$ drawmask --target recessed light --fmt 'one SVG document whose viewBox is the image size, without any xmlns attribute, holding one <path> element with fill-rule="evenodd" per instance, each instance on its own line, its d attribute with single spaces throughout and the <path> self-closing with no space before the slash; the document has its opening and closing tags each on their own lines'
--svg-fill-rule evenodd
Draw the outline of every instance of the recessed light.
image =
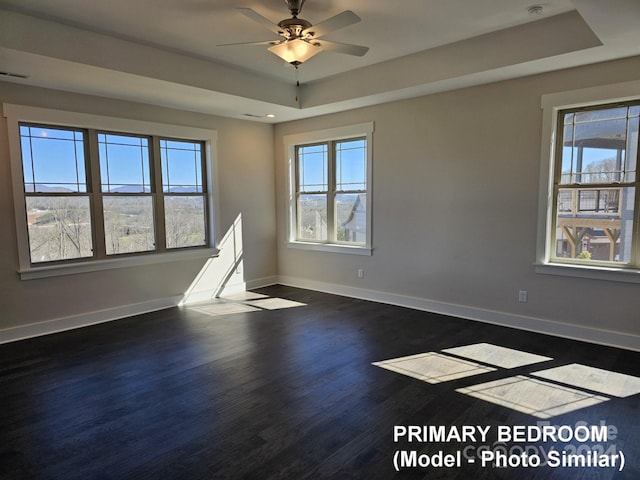
<svg viewBox="0 0 640 480">
<path fill-rule="evenodd" d="M 270 114 L 272 113 L 266 114 L 259 114 L 247 113 L 243 113 L 242 116 L 244 116 L 254 118 L 275 118 L 275 114 Z"/>
</svg>

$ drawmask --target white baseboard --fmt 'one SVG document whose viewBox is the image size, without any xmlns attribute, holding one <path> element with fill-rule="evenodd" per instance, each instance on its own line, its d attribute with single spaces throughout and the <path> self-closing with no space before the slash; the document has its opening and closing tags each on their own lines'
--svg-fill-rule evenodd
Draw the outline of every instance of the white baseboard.
<svg viewBox="0 0 640 480">
<path fill-rule="evenodd" d="M 393 305 L 401 306 L 418 310 L 441 314 L 566 338 L 636 351 L 640 351 L 640 336 L 636 335 L 518 315 L 435 301 L 426 299 L 370 290 L 287 276 L 270 276 L 230 286 L 222 293 L 229 295 L 248 289 L 255 289 L 279 283 L 285 285 Z M 184 296 L 181 295 L 160 299 L 57 319 L 0 330 L 0 344 L 74 329 L 168 308 L 179 305 L 183 302 Z M 189 303 L 212 299 L 212 292 L 203 292 L 203 299 L 190 298 Z"/>
<path fill-rule="evenodd" d="M 572 324 L 558 322 L 537 318 L 441 302 L 426 299 L 364 289 L 287 276 L 280 276 L 278 280 L 280 284 L 344 296 L 411 308 L 418 310 L 441 314 L 539 333 L 597 344 L 616 347 L 640 352 L 640 336 Z"/>
<path fill-rule="evenodd" d="M 131 305 L 123 306 L 56 319 L 0 330 L 0 344 L 41 336 L 111 321 L 120 319 L 136 315 L 169 308 L 179 304 L 183 297 L 181 295 L 167 298 L 153 300 Z"/>
<path fill-rule="evenodd" d="M 118 307 L 40 322 L 0 330 L 0 344 L 12 342 L 29 338 L 61 332 L 116 320 L 136 315 L 165 309 L 180 305 L 195 303 L 211 300 L 216 293 L 211 290 L 188 294 L 188 302 L 185 302 L 185 296 L 181 295 L 148 301 L 136 304 Z M 223 289 L 222 295 L 231 295 L 251 289 L 267 286 L 277 283 L 277 276 L 271 276 L 227 286 Z"/>
<path fill-rule="evenodd" d="M 220 296 L 232 295 L 244 292 L 248 289 L 246 281 L 241 283 L 239 283 L 232 285 L 225 286 L 220 293 L 219 297 Z"/>
<path fill-rule="evenodd" d="M 264 277 L 259 279 L 251 280 L 246 283 L 247 290 L 250 290 L 264 287 L 277 284 L 279 283 L 279 276 L 270 276 L 268 277 Z"/>
</svg>

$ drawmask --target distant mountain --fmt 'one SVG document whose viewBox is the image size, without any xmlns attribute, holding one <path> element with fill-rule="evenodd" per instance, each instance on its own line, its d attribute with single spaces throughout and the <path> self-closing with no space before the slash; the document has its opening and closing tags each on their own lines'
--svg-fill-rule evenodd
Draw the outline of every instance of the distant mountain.
<svg viewBox="0 0 640 480">
<path fill-rule="evenodd" d="M 25 184 L 25 192 L 28 193 L 72 193 L 78 191 L 64 187 L 56 186 L 54 187 L 42 184 Z"/>
<path fill-rule="evenodd" d="M 170 188 L 168 193 L 201 193 L 202 189 L 197 187 L 189 186 L 175 186 Z"/>
<path fill-rule="evenodd" d="M 150 187 L 144 187 L 141 185 L 124 185 L 114 188 L 112 187 L 110 191 L 112 193 L 150 193 Z M 196 188 L 191 186 L 172 186 L 167 193 L 201 193 L 196 191 Z"/>
<path fill-rule="evenodd" d="M 123 185 L 115 188 L 111 188 L 110 193 L 150 193 L 149 187 L 144 187 L 141 185 Z"/>
</svg>

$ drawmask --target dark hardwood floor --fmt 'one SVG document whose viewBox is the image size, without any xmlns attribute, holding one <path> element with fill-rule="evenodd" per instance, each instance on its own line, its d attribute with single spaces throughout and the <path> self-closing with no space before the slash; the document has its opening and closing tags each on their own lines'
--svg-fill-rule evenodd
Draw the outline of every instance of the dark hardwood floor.
<svg viewBox="0 0 640 480">
<path fill-rule="evenodd" d="M 482 442 L 417 443 L 393 442 L 394 425 L 464 426 L 539 425 L 540 418 L 455 391 L 461 388 L 552 367 L 576 363 L 640 377 L 640 353 L 594 345 L 396 307 L 281 286 L 258 289 L 259 294 L 305 304 L 290 304 L 238 302 L 204 308 L 174 308 L 86 328 L 0 346 L 0 479 L 446 479 L 640 479 L 640 394 L 620 398 L 607 394 L 607 401 L 548 419 L 550 425 L 605 424 L 616 432 L 599 449 L 624 452 L 626 464 L 622 471 L 608 467 L 482 467 L 478 461 L 451 468 L 423 467 L 394 470 L 394 452 L 404 449 L 428 455 L 452 453 L 464 449 L 471 456 L 482 447 Z M 484 342 L 549 357 L 545 362 L 432 384 L 374 366 L 372 362 Z M 553 447 L 548 441 L 502 446 L 511 453 L 526 446 L 539 450 Z M 557 448 L 587 448 L 574 442 Z"/>
</svg>

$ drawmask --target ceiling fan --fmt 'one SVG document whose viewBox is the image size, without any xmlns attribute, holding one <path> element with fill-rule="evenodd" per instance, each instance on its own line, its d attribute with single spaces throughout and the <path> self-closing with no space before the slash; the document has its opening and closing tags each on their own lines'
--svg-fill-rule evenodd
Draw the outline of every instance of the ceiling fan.
<svg viewBox="0 0 640 480">
<path fill-rule="evenodd" d="M 264 26 L 282 38 L 278 40 L 270 40 L 254 42 L 247 42 L 227 44 L 218 46 L 243 45 L 272 45 L 267 49 L 297 68 L 301 64 L 323 50 L 358 56 L 362 56 L 368 51 L 368 47 L 325 40 L 320 38 L 328 33 L 359 22 L 360 18 L 353 12 L 348 10 L 327 19 L 315 25 L 304 19 L 298 18 L 305 0 L 284 0 L 292 16 L 275 24 L 268 19 L 249 8 L 237 8 L 239 12 Z"/>
</svg>

